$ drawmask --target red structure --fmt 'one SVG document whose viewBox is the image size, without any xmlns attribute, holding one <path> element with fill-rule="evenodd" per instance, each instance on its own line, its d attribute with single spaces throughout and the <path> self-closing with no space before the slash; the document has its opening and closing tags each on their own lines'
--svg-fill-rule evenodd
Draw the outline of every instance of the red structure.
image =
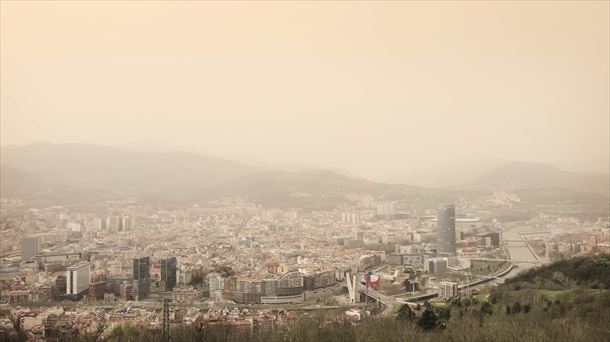
<svg viewBox="0 0 610 342">
<path fill-rule="evenodd" d="M 381 278 L 377 275 L 375 275 L 371 272 L 367 272 L 369 273 L 365 273 L 364 277 L 365 283 L 365 293 L 368 293 L 368 289 L 371 285 L 377 289 L 377 290 L 381 290 Z"/>
</svg>

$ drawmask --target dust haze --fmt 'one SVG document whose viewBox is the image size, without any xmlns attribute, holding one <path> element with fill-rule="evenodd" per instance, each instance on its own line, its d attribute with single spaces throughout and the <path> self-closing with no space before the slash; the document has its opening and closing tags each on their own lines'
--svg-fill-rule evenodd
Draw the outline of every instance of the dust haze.
<svg viewBox="0 0 610 342">
<path fill-rule="evenodd" d="M 237 341 L 241 342 L 396 341 L 443 342 L 458 341 L 610 341 L 610 32 L 610 1 L 0 1 L 0 341 Z"/>
<path fill-rule="evenodd" d="M 460 184 L 491 168 L 514 161 L 540 162 L 577 172 L 608 172 L 609 138 L 609 27 L 607 2 L 524 2 L 427 4 L 419 3 L 283 3 L 143 2 L 123 4 L 112 2 L 2 2 L 1 33 L 1 145 L 23 145 L 36 142 L 96 144 L 148 151 L 180 150 L 286 169 L 326 168 L 376 181 L 441 186 Z"/>
</svg>

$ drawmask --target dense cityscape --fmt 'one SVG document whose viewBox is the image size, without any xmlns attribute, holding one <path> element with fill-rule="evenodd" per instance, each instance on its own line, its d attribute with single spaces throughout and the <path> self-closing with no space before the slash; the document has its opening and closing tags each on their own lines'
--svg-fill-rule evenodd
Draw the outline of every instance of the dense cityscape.
<svg viewBox="0 0 610 342">
<path fill-rule="evenodd" d="M 368 315 L 379 314 L 398 306 L 427 300 L 441 302 L 500 283 L 520 270 L 575 256 L 610 253 L 610 225 L 607 217 L 585 219 L 541 213 L 528 220 L 499 221 L 493 213 L 510 207 L 519 212 L 519 197 L 513 193 L 495 192 L 491 197 L 430 208 L 415 207 L 404 201 L 389 201 L 366 194 L 349 194 L 334 210 L 307 211 L 300 208 L 267 208 L 241 199 L 225 200 L 212 207 L 182 207 L 143 205 L 135 201 L 111 201 L 91 211 L 74 211 L 62 206 L 33 208 L 18 198 L 2 198 L 2 238 L 1 301 L 9 314 L 2 319 L 3 334 L 15 334 L 14 321 L 31 340 L 44 339 L 48 334 L 69 331 L 94 332 L 103 321 L 109 333 L 114 326 L 129 324 L 159 327 L 163 325 L 162 303 L 167 299 L 170 325 L 230 326 L 249 331 L 268 329 L 300 315 L 307 309 L 336 310 L 338 318 L 358 322 Z M 367 271 L 380 278 L 380 287 L 365 288 L 364 275 Z"/>
</svg>

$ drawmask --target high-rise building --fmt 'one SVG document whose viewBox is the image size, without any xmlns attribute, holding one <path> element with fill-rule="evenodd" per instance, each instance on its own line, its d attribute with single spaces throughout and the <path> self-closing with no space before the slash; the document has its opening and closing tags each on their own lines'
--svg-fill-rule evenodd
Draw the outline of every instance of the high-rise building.
<svg viewBox="0 0 610 342">
<path fill-rule="evenodd" d="M 223 299 L 224 282 L 224 278 L 220 274 L 216 273 L 208 273 L 207 277 L 210 299 L 219 301 Z"/>
<path fill-rule="evenodd" d="M 125 281 L 119 285 L 119 296 L 122 300 L 127 301 L 131 300 L 135 297 L 133 295 L 135 291 L 132 286 L 131 284 L 130 284 L 126 281 Z"/>
<path fill-rule="evenodd" d="M 66 294 L 67 280 L 66 276 L 62 275 L 59 275 L 55 280 L 53 287 L 53 299 L 55 300 L 59 300 Z"/>
<path fill-rule="evenodd" d="M 446 300 L 457 296 L 459 291 L 458 284 L 454 282 L 441 282 L 439 285 L 439 295 L 438 295 L 441 300 Z"/>
<path fill-rule="evenodd" d="M 66 294 L 71 295 L 81 295 L 84 291 L 88 290 L 90 283 L 90 264 L 87 262 L 81 262 L 77 264 L 69 267 L 68 266 L 66 273 Z"/>
<path fill-rule="evenodd" d="M 94 217 L 91 223 L 91 229 L 95 230 L 93 231 L 98 231 L 102 230 L 103 226 L 103 219 L 99 217 Z"/>
<path fill-rule="evenodd" d="M 262 211 L 261 216 L 262 220 L 269 222 L 274 222 L 279 219 L 281 218 L 282 214 L 281 210 L 275 209 L 267 209 Z"/>
<path fill-rule="evenodd" d="M 20 243 L 21 251 L 21 258 L 23 262 L 29 260 L 39 253 L 40 249 L 40 242 L 39 237 L 35 236 L 31 236 L 22 239 Z"/>
<path fill-rule="evenodd" d="M 146 257 L 137 257 L 133 259 L 133 278 L 137 280 L 146 278 L 150 278 L 150 259 L 147 255 Z"/>
<path fill-rule="evenodd" d="M 347 223 L 358 224 L 361 222 L 361 218 L 359 213 L 349 212 L 342 212 L 341 221 Z"/>
<path fill-rule="evenodd" d="M 114 216 L 110 216 L 106 218 L 106 226 L 108 231 L 113 232 L 118 232 L 120 229 L 120 221 L 119 217 Z"/>
<path fill-rule="evenodd" d="M 456 246 L 455 219 L 455 206 L 452 204 L 447 204 L 439 207 L 437 217 L 437 252 L 441 255 L 456 255 L 457 251 Z"/>
<path fill-rule="evenodd" d="M 447 272 L 448 268 L 448 259 L 446 258 L 430 258 L 424 262 L 424 270 L 432 274 L 444 273 Z"/>
<path fill-rule="evenodd" d="M 160 283 L 161 287 L 161 291 L 172 291 L 176 284 L 176 280 L 177 264 L 176 257 L 168 257 L 170 258 L 161 259 L 160 264 L 160 269 L 161 281 Z"/>
<path fill-rule="evenodd" d="M 137 257 L 133 259 L 133 287 L 136 293 L 136 299 L 139 300 L 148 297 L 150 290 L 150 260 L 148 256 L 144 257 Z"/>
<path fill-rule="evenodd" d="M 382 201 L 377 203 L 377 215 L 389 217 L 397 214 L 397 202 L 395 201 Z"/>
<path fill-rule="evenodd" d="M 123 231 L 130 231 L 134 230 L 135 226 L 135 220 L 133 216 L 129 216 L 125 217 L 121 217 L 120 222 L 120 229 Z"/>
</svg>

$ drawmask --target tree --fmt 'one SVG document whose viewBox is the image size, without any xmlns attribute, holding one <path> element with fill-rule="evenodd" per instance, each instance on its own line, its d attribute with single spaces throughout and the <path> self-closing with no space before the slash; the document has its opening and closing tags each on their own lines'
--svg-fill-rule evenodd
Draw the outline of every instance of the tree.
<svg viewBox="0 0 610 342">
<path fill-rule="evenodd" d="M 480 314 L 482 316 L 488 315 L 492 315 L 493 313 L 493 307 L 489 302 L 485 301 L 481 303 Z"/>
<path fill-rule="evenodd" d="M 413 321 L 416 317 L 415 313 L 411 309 L 408 304 L 404 304 L 399 308 L 397 319 L 400 320 L 404 320 Z"/>
<path fill-rule="evenodd" d="M 426 308 L 422 315 L 417 322 L 418 326 L 424 330 L 431 330 L 435 328 L 438 324 L 438 318 L 430 304 L 426 302 L 425 306 Z"/>
<path fill-rule="evenodd" d="M 439 318 L 444 321 L 449 321 L 451 317 L 451 311 L 450 307 L 449 307 L 445 306 L 447 307 L 442 308 L 439 313 Z"/>
<path fill-rule="evenodd" d="M 485 301 L 481 303 L 481 307 L 479 313 L 479 326 L 482 326 L 483 324 L 484 317 L 487 315 L 492 315 L 493 313 L 493 307 L 489 302 Z"/>
</svg>

